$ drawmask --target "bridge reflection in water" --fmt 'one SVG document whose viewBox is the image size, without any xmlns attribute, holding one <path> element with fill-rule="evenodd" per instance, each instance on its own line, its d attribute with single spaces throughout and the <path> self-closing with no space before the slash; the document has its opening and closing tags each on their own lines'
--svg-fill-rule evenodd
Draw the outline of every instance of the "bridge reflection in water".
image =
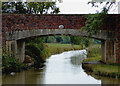
<svg viewBox="0 0 120 86">
<path fill-rule="evenodd" d="M 120 84 L 120 80 L 107 78 L 103 77 L 100 77 L 92 75 L 89 73 L 84 72 L 84 70 L 82 68 L 82 60 L 86 57 L 85 54 L 85 50 L 77 50 L 79 51 L 74 51 L 64 52 L 60 54 L 53 55 L 48 59 L 47 60 L 45 64 L 46 65 L 43 69 L 39 70 L 32 69 L 20 72 L 21 73 L 17 73 L 13 76 L 9 75 L 3 75 L 3 84 L 99 84 L 96 86 L 108 86 L 105 84 Z M 90 85 L 93 86 L 95 85 Z"/>
</svg>

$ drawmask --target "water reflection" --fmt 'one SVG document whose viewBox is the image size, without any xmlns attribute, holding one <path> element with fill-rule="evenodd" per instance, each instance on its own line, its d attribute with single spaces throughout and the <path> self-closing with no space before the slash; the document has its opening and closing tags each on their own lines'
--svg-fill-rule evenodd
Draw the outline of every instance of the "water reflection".
<svg viewBox="0 0 120 86">
<path fill-rule="evenodd" d="M 46 70 L 45 73 L 46 71 L 45 78 L 45 84 L 99 84 L 102 82 L 99 80 L 95 79 L 92 77 L 87 75 L 84 71 L 81 66 L 81 62 L 82 62 L 81 60 L 85 58 L 83 54 L 82 56 L 84 49 L 83 51 L 81 50 L 79 51 L 73 51 L 65 52 L 61 54 L 51 56 L 47 61 L 46 69 L 44 70 Z"/>
<path fill-rule="evenodd" d="M 78 66 L 82 65 L 82 63 L 81 65 L 82 61 L 84 58 L 83 57 L 85 56 L 83 55 L 77 55 L 79 56 L 74 56 L 70 57 L 71 59 L 71 64 Z"/>
<path fill-rule="evenodd" d="M 16 73 L 14 76 L 10 75 L 4 75 L 2 76 L 3 80 L 3 84 L 36 84 L 38 80 L 40 84 L 41 82 L 41 85 L 43 81 L 42 81 L 44 77 L 43 78 L 44 75 L 42 71 L 33 69 L 31 69 L 29 70 L 23 71 L 19 73 Z"/>
<path fill-rule="evenodd" d="M 102 86 L 106 86 L 110 85 L 111 83 L 111 85 L 115 84 L 115 86 L 120 86 L 120 79 L 111 78 L 99 76 L 93 74 L 89 72 L 85 72 L 89 75 L 90 75 L 96 79 L 103 81 L 102 82 Z M 108 84 L 109 85 L 107 85 L 107 84 Z"/>
<path fill-rule="evenodd" d="M 83 65 L 81 64 L 83 59 L 86 58 L 85 54 L 86 54 L 85 50 L 80 50 L 78 51 L 72 51 L 66 52 L 59 54 L 53 55 L 48 59 L 47 60 L 45 64 L 46 65 L 44 69 L 42 70 L 38 70 L 32 69 L 25 71 L 19 72 L 21 73 L 17 73 L 13 76 L 9 75 L 3 75 L 3 84 L 97 84 L 106 83 L 107 79 L 108 79 L 109 82 L 108 83 L 112 82 L 113 80 L 111 80 L 108 78 L 104 80 L 104 78 L 99 78 L 101 79 L 94 77 L 96 76 L 90 76 L 92 75 L 88 74 L 85 72 L 84 71 L 81 66 Z M 114 80 L 117 81 L 115 78 Z M 102 79 L 102 83 L 101 81 Z"/>
</svg>

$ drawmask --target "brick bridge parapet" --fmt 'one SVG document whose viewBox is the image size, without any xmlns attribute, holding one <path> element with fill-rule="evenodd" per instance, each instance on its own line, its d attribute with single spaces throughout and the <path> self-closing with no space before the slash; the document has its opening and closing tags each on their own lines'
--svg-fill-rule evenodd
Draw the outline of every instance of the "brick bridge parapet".
<svg viewBox="0 0 120 86">
<path fill-rule="evenodd" d="M 34 37 L 44 35 L 62 35 L 60 34 L 67 35 L 74 35 L 83 36 L 87 36 L 87 33 L 80 30 L 85 24 L 86 20 L 87 22 L 86 15 L 82 14 L 62 14 L 44 15 L 26 14 L 3 14 L 2 17 L 2 28 L 3 32 L 2 36 L 4 45 L 5 41 L 15 41 L 14 44 L 14 51 L 17 51 L 16 54 L 23 59 L 20 60 L 23 60 L 24 55 L 21 55 L 24 53 L 24 49 L 25 41 L 22 40 L 25 40 L 27 38 L 34 36 Z M 108 14 L 101 28 L 101 29 L 97 35 L 92 36 L 92 38 L 95 38 L 101 40 L 102 50 L 102 61 L 106 62 L 107 63 L 120 63 L 120 15 L 114 14 L 110 14 L 109 16 Z M 64 26 L 63 30 L 59 28 L 59 25 L 63 25 Z M 15 36 L 10 36 L 10 34 L 12 34 Z M 21 45 L 22 47 L 22 48 L 20 47 Z M 16 48 L 17 47 L 19 48 Z"/>
</svg>

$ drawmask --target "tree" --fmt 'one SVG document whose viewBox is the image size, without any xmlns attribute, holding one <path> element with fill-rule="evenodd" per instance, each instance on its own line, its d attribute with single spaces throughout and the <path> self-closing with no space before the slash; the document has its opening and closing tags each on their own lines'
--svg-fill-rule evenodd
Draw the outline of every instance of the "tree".
<svg viewBox="0 0 120 86">
<path fill-rule="evenodd" d="M 48 10 L 51 9 L 50 15 L 51 14 L 58 13 L 60 12 L 58 6 L 57 8 L 55 2 L 33 2 L 29 3 L 26 3 L 27 7 L 27 9 L 28 13 L 32 14 L 30 13 L 40 14 L 38 13 L 43 14 L 48 14 Z"/>
<path fill-rule="evenodd" d="M 60 12 L 58 7 L 57 7 L 55 2 L 2 2 L 2 13 L 8 13 L 23 14 L 48 14 L 48 13 L 52 14 L 59 13 Z M 50 13 L 49 11 L 50 9 Z"/>
<path fill-rule="evenodd" d="M 26 2 L 25 3 L 23 2 L 3 2 L 2 5 L 2 13 L 6 13 L 19 14 L 48 14 L 49 12 L 48 13 L 49 9 L 51 14 L 52 12 L 52 14 L 57 13 L 59 12 L 59 8 L 57 7 L 56 6 L 55 2 L 28 2 L 30 3 Z M 26 45 L 25 54 L 26 54 L 32 57 L 32 59 L 33 57 L 35 61 L 34 62 L 34 66 L 37 68 L 44 66 L 41 64 L 44 62 L 45 58 L 49 56 L 49 54 L 45 44 L 44 45 L 45 38 L 43 37 L 41 38 L 36 38 L 33 40 L 29 39 L 26 41 Z"/>
<path fill-rule="evenodd" d="M 56 38 L 53 36 L 48 36 L 46 37 L 45 38 L 45 42 L 48 43 L 56 43 Z"/>
<path fill-rule="evenodd" d="M 19 14 L 17 13 L 25 14 L 27 12 L 24 4 L 25 3 L 19 2 L 14 3 L 16 2 L 2 2 L 2 13 L 12 13 Z"/>
<path fill-rule="evenodd" d="M 63 41 L 63 40 L 62 36 L 53 36 L 56 38 L 56 42 L 59 43 Z"/>
<path fill-rule="evenodd" d="M 62 36 L 62 42 L 60 43 L 65 44 L 71 44 L 71 41 L 69 36 Z"/>
<path fill-rule="evenodd" d="M 88 15 L 86 16 L 87 20 L 85 23 L 85 26 L 80 29 L 87 31 L 88 32 L 88 36 L 90 36 L 96 34 L 97 34 L 104 22 L 106 17 L 106 14 L 108 14 L 108 12 L 110 9 L 114 4 L 114 2 L 106 2 L 106 3 L 101 12 L 97 12 L 96 14 L 92 15 Z M 97 3 L 95 2 L 87 2 L 90 3 L 92 4 L 92 6 L 98 7 Z M 103 3 L 102 1 L 101 4 Z"/>
<path fill-rule="evenodd" d="M 87 47 L 91 44 L 91 40 L 89 38 L 76 36 L 70 36 L 71 41 L 72 45 L 73 49 L 74 48 L 74 44 L 79 45 L 81 45 L 83 48 L 83 46 Z"/>
</svg>

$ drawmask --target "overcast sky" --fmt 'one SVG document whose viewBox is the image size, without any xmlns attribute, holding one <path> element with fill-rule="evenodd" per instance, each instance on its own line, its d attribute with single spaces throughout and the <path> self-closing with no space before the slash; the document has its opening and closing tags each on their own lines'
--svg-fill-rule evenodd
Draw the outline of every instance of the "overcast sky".
<svg viewBox="0 0 120 86">
<path fill-rule="evenodd" d="M 91 0 L 62 0 L 64 1 L 61 3 L 57 2 L 57 5 L 60 9 L 60 14 L 87 14 L 91 13 L 92 14 L 97 12 L 97 9 L 99 12 L 104 5 L 99 5 L 99 7 L 98 8 L 94 7 L 93 8 L 91 4 L 86 4 L 89 3 L 87 2 Z M 118 12 L 118 2 L 115 6 L 114 4 L 114 8 L 113 6 L 109 13 L 112 14 L 117 14 Z"/>
</svg>

